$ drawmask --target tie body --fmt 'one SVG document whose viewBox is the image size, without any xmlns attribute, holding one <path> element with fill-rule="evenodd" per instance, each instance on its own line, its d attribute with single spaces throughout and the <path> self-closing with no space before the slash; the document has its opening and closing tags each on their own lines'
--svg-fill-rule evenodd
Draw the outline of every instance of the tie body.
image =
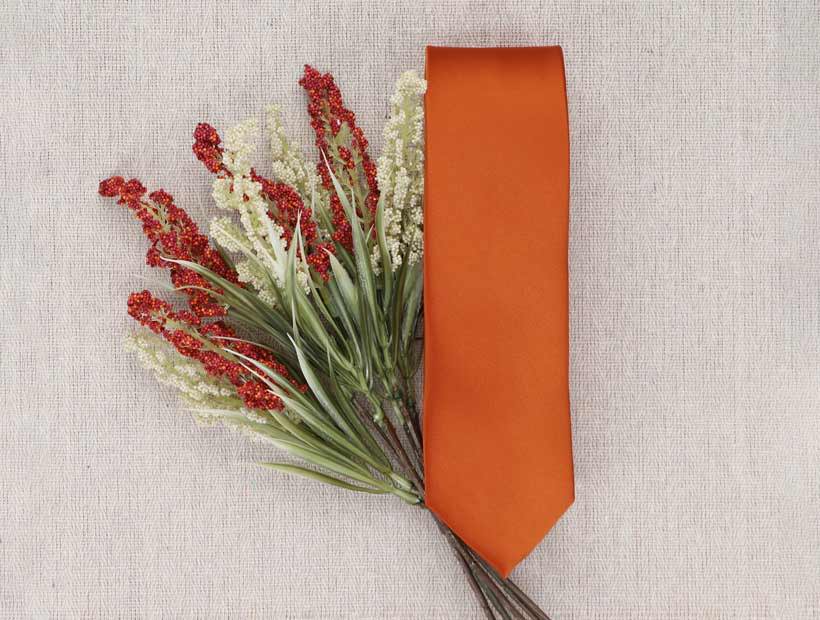
<svg viewBox="0 0 820 620">
<path fill-rule="evenodd" d="M 569 143 L 563 56 L 558 47 L 478 49 L 430 47 L 427 51 L 425 234 L 425 323 L 424 452 L 427 505 L 504 577 L 532 550 L 574 500 L 568 380 L 568 231 Z"/>
</svg>

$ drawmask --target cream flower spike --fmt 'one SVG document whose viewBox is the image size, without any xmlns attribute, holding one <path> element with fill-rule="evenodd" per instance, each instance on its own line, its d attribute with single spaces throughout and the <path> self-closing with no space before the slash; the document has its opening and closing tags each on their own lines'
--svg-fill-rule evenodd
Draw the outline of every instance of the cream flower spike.
<svg viewBox="0 0 820 620">
<path fill-rule="evenodd" d="M 232 176 L 218 177 L 214 180 L 212 196 L 219 208 L 238 212 L 245 242 L 239 243 L 236 233 L 238 228 L 228 228 L 224 220 L 215 220 L 211 227 L 217 242 L 228 251 L 240 250 L 248 261 L 240 274 L 258 290 L 264 302 L 273 305 L 276 297 L 271 286 L 284 287 L 287 262 L 287 251 L 283 228 L 269 217 L 269 205 L 263 197 L 261 184 L 251 177 L 251 160 L 258 135 L 258 126 L 255 119 L 249 119 L 227 130 L 225 141 L 225 149 L 222 159 L 225 166 Z M 297 264 L 297 281 L 306 294 L 310 294 L 308 266 L 300 259 Z M 275 282 L 270 283 L 263 275 L 269 273 Z"/>
<path fill-rule="evenodd" d="M 273 178 L 296 189 L 305 204 L 310 204 L 311 200 L 312 188 L 320 186 L 320 182 L 314 166 L 307 163 L 300 149 L 288 139 L 281 120 L 281 114 L 279 106 L 271 104 L 266 108 L 266 126 L 270 144 L 270 153 L 272 161 Z"/>
<path fill-rule="evenodd" d="M 423 223 L 422 200 L 424 188 L 424 158 L 423 131 L 424 113 L 422 99 L 426 89 L 426 82 L 413 70 L 402 74 L 396 84 L 388 120 L 384 130 L 384 147 L 378 161 L 378 180 L 384 212 L 385 235 L 393 271 L 397 270 L 404 261 L 413 266 L 421 260 L 423 249 Z"/>
<path fill-rule="evenodd" d="M 242 400 L 238 398 L 235 390 L 229 382 L 208 374 L 199 362 L 183 357 L 162 338 L 148 331 L 144 330 L 126 337 L 126 349 L 135 352 L 141 365 L 155 375 L 158 381 L 179 391 L 184 401 L 192 406 L 216 408 L 239 412 L 244 408 Z M 209 422 L 210 420 L 197 415 L 198 422 Z"/>
</svg>

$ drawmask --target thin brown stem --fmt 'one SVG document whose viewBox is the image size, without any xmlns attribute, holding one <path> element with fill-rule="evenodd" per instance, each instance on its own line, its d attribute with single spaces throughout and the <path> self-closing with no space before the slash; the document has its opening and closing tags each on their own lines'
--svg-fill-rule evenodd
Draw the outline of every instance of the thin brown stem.
<svg viewBox="0 0 820 620">
<path fill-rule="evenodd" d="M 422 490 L 424 489 L 420 473 L 413 464 L 407 452 L 398 436 L 397 432 L 394 425 L 387 415 L 384 415 L 383 420 L 386 429 L 392 441 L 395 445 L 401 459 L 407 468 L 408 467 L 414 478 L 421 486 Z"/>
<path fill-rule="evenodd" d="M 518 620 L 527 620 L 523 613 L 518 609 L 508 593 L 504 589 L 499 586 L 490 574 L 486 572 L 480 564 L 476 563 L 480 570 L 479 574 L 481 578 L 487 585 L 498 600 L 499 608 L 500 612 L 511 620 L 515 618 Z M 468 552 L 474 560 L 474 555 L 468 547 Z"/>
<path fill-rule="evenodd" d="M 413 387 L 408 380 L 405 380 L 404 398 L 402 400 L 402 405 L 405 409 L 408 418 L 415 434 L 419 452 L 422 452 L 423 442 L 423 437 L 421 425 L 421 417 L 415 400 Z"/>
<path fill-rule="evenodd" d="M 469 547 L 431 512 L 435 520 L 450 544 L 458 553 L 462 561 L 466 564 L 472 575 L 476 578 L 481 589 L 498 613 L 505 620 L 512 620 L 511 612 L 519 619 L 525 619 L 506 598 L 503 593 L 486 573 L 481 565 L 477 563 Z"/>
<path fill-rule="evenodd" d="M 493 590 L 499 598 L 511 611 L 513 615 L 517 618 L 526 620 L 532 612 L 528 609 L 519 601 L 515 597 L 507 586 L 507 582 L 500 577 L 495 571 L 484 562 L 481 559 L 475 551 L 467 547 L 469 553 L 481 568 L 489 581 Z"/>
<path fill-rule="evenodd" d="M 418 454 L 422 454 L 422 445 L 420 433 L 420 430 L 416 428 L 414 419 L 406 404 L 403 400 L 399 399 L 394 402 L 401 418 L 408 430 L 408 435 L 411 439 L 414 447 Z"/>
<path fill-rule="evenodd" d="M 396 447 L 383 428 L 374 421 L 372 415 L 358 406 L 354 406 L 354 409 L 367 428 L 381 438 L 383 444 L 387 447 L 390 454 L 395 462 L 390 464 L 394 468 L 396 463 L 402 464 L 402 459 Z M 411 468 L 410 470 L 399 472 L 405 474 L 409 477 L 416 487 L 417 492 L 422 496 L 424 487 L 422 482 Z M 400 469 L 404 470 L 405 466 Z"/>
<path fill-rule="evenodd" d="M 504 579 L 499 575 L 479 556 L 475 552 L 471 550 L 478 563 L 480 563 L 486 572 L 492 576 L 505 590 L 509 590 L 510 594 L 519 605 L 530 613 L 538 620 L 550 620 L 549 616 L 517 586 L 513 580 L 508 578 Z"/>
<path fill-rule="evenodd" d="M 401 465 L 404 472 L 416 486 L 419 493 L 423 496 L 424 488 L 422 475 L 416 470 L 398 436 L 392 423 L 387 415 L 383 413 L 379 422 L 376 422 L 373 417 L 368 412 L 359 410 L 360 413 L 366 424 L 373 429 L 375 429 L 385 444 L 389 447 L 396 459 Z M 380 405 L 376 397 L 368 394 L 368 399 L 372 407 L 376 410 L 381 410 Z"/>
<path fill-rule="evenodd" d="M 537 604 L 531 599 L 510 579 L 503 580 L 513 593 L 517 600 L 529 610 L 539 620 L 551 620 L 547 614 L 537 606 Z"/>
<path fill-rule="evenodd" d="M 464 555 L 465 560 L 470 568 L 479 578 L 479 582 L 483 589 L 488 590 L 489 597 L 498 611 L 505 617 L 511 614 L 520 619 L 532 618 L 534 620 L 550 620 L 546 613 L 541 609 L 509 579 L 504 579 L 483 559 L 434 515 L 433 515 L 440 527 L 444 528 L 445 534 L 456 542 Z"/>
<path fill-rule="evenodd" d="M 408 463 L 412 462 L 408 453 L 401 441 L 392 420 L 385 413 L 384 420 L 385 424 L 387 427 L 387 431 L 393 439 L 398 445 L 404 458 Z M 412 466 L 416 469 L 416 473 L 421 477 L 421 471 L 419 453 L 414 450 L 413 452 L 414 460 L 418 462 Z"/>
<path fill-rule="evenodd" d="M 451 547 L 468 578 L 468 582 L 477 597 L 485 615 L 488 620 L 496 620 L 496 619 L 484 590 L 477 577 L 464 555 L 464 551 L 460 547 L 461 543 L 443 523 L 431 512 L 432 516 L 440 530 Z"/>
</svg>

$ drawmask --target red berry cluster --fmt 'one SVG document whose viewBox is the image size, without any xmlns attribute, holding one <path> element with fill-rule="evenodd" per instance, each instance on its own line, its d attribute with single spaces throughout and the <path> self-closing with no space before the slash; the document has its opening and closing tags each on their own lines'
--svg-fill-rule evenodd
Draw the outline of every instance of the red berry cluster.
<svg viewBox="0 0 820 620">
<path fill-rule="evenodd" d="M 189 300 L 192 311 L 200 317 L 225 316 L 225 309 L 206 290 L 218 292 L 201 276 L 195 272 L 163 259 L 170 258 L 197 263 L 225 279 L 234 283 L 238 282 L 237 274 L 225 261 L 216 249 L 211 246 L 207 236 L 201 234 L 193 221 L 184 210 L 176 206 L 172 196 L 161 189 L 150 193 L 147 201 L 143 198 L 147 190 L 136 178 L 126 182 L 120 175 L 101 181 L 98 192 L 104 197 L 118 197 L 118 203 L 127 206 L 142 223 L 143 231 L 151 244 L 146 256 L 146 261 L 150 266 L 169 268 L 173 286 L 183 289 Z"/>
<path fill-rule="evenodd" d="M 128 306 L 129 315 L 156 333 L 162 335 L 180 354 L 200 362 L 207 373 L 215 377 L 225 378 L 233 385 L 246 406 L 250 408 L 269 410 L 281 410 L 285 407 L 281 399 L 273 393 L 243 365 L 235 361 L 221 348 L 227 344 L 241 354 L 255 360 L 290 381 L 295 388 L 303 392 L 308 388 L 291 378 L 286 367 L 279 363 L 268 350 L 253 344 L 235 340 L 221 341 L 226 338 L 236 338 L 236 332 L 221 321 L 205 325 L 197 315 L 187 312 L 174 312 L 170 304 L 153 296 L 148 290 L 129 295 Z"/>
<path fill-rule="evenodd" d="M 331 73 L 322 74 L 307 64 L 299 83 L 307 92 L 309 100 L 308 111 L 316 137 L 316 144 L 320 152 L 325 154 L 328 158 L 337 157 L 342 163 L 342 168 L 338 173 L 345 172 L 352 186 L 360 186 L 366 196 L 365 203 L 371 218 L 375 216 L 379 195 L 376 173 L 376 166 L 368 152 L 368 142 L 361 129 L 356 124 L 355 114 L 344 106 L 340 91 Z M 324 161 L 317 163 L 317 170 L 322 180 L 323 186 L 330 191 L 334 230 L 333 239 L 349 250 L 352 250 L 352 237 L 350 225 L 345 215 L 342 204 L 334 190 L 330 174 Z M 346 124 L 350 132 L 350 144 L 339 146 L 335 154 L 329 148 L 328 131 L 332 137 L 337 137 L 341 129 Z M 364 187 L 360 177 L 359 164 L 364 177 Z"/>
<path fill-rule="evenodd" d="M 193 151 L 198 159 L 213 173 L 219 172 L 224 168 L 221 159 L 223 151 L 220 145 L 222 141 L 215 128 L 206 123 L 199 123 L 194 132 L 194 136 L 195 142 L 193 146 Z"/>
<path fill-rule="evenodd" d="M 269 211 L 268 215 L 284 229 L 283 238 L 289 248 L 298 224 L 307 255 L 306 261 L 326 282 L 329 278 L 330 264 L 327 252 L 335 252 L 333 243 L 321 243 L 319 238 L 317 225 L 312 216 L 312 209 L 305 206 L 297 191 L 285 183 L 271 181 L 259 175 L 252 169 L 252 179 L 261 184 L 263 196 L 276 206 L 276 210 Z"/>
</svg>

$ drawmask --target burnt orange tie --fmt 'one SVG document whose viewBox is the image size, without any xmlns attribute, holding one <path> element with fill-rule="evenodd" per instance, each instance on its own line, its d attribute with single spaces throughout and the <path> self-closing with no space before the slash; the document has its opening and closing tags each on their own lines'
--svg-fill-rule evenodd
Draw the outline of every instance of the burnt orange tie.
<svg viewBox="0 0 820 620">
<path fill-rule="evenodd" d="M 486 49 L 428 47 L 427 54 L 425 236 L 425 329 L 424 448 L 427 505 L 504 577 L 538 544 L 574 500 L 568 380 L 568 278 L 567 271 L 569 164 L 568 126 L 562 50 L 557 47 Z"/>
</svg>

